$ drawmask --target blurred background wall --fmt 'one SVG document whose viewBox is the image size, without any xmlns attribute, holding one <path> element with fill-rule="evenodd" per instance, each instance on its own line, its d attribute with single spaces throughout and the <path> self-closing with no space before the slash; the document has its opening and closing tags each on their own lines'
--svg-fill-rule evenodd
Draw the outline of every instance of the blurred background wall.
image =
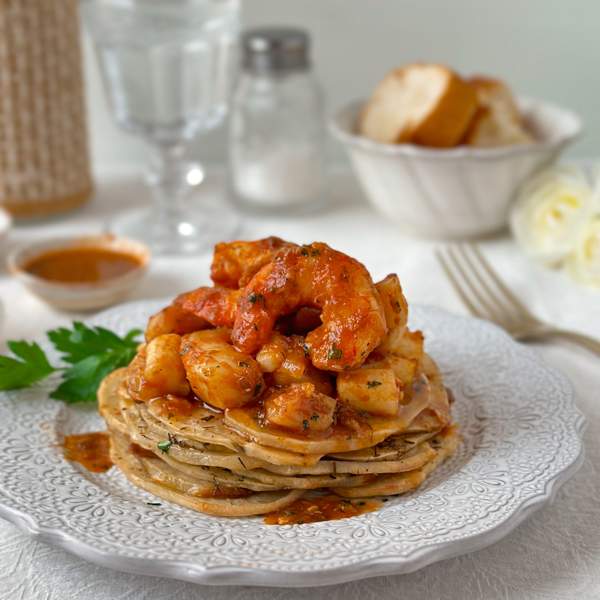
<svg viewBox="0 0 600 600">
<path fill-rule="evenodd" d="M 571 152 L 571 156 L 594 156 L 600 147 L 600 0 L 340 0 L 243 0 L 244 26 L 271 24 L 297 25 L 309 30 L 313 38 L 314 67 L 326 92 L 328 112 L 350 99 L 366 96 L 387 71 L 400 64 L 418 60 L 447 63 L 464 74 L 484 73 L 503 78 L 520 94 L 538 97 L 561 104 L 574 110 L 582 116 L 585 129 L 584 136 Z M 93 158 L 97 167 L 123 166 L 131 163 L 140 164 L 143 152 L 141 143 L 117 130 L 109 117 L 92 51 L 86 38 L 85 57 Z M 194 154 L 209 162 L 219 162 L 225 159 L 226 128 L 222 127 L 201 138 L 194 148 Z M 334 162 L 346 160 L 332 142 L 331 147 Z"/>
</svg>

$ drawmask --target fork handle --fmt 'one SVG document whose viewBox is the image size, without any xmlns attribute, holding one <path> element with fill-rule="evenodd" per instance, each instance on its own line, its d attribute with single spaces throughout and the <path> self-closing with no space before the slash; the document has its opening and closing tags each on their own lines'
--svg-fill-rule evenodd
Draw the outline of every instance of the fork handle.
<svg viewBox="0 0 600 600">
<path fill-rule="evenodd" d="M 531 339 L 556 338 L 560 338 L 578 345 L 599 356 L 600 356 L 600 341 L 589 336 L 575 332 L 554 328 L 543 328 L 541 329 L 532 331 L 527 337 Z"/>
</svg>

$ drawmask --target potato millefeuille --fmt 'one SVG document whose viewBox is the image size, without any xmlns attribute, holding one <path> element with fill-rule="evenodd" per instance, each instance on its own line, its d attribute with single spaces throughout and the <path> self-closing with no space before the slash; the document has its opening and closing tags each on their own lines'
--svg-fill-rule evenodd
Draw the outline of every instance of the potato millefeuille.
<svg viewBox="0 0 600 600">
<path fill-rule="evenodd" d="M 329 508 L 333 492 L 343 504 L 351 499 L 400 494 L 416 488 L 457 447 L 459 436 L 451 421 L 448 395 L 434 361 L 424 351 L 424 335 L 407 327 L 408 307 L 396 274 L 375 284 L 362 263 L 321 243 L 300 246 L 275 238 L 254 241 L 217 244 L 210 274 L 215 284 L 183 294 L 149 320 L 145 341 L 129 365 L 108 375 L 99 390 L 100 410 L 108 425 L 113 461 L 134 484 L 162 498 L 202 512 L 223 516 L 250 516 L 278 511 L 325 491 Z"/>
</svg>

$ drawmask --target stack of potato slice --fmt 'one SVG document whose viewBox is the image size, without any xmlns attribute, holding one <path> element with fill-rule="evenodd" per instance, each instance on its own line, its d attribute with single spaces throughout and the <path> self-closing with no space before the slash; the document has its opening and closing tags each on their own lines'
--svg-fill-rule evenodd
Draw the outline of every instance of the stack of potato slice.
<svg viewBox="0 0 600 600">
<path fill-rule="evenodd" d="M 219 413 L 199 404 L 190 415 L 169 415 L 158 409 L 158 404 L 134 402 L 128 395 L 125 384 L 126 369 L 117 370 L 105 379 L 99 393 L 100 409 L 111 433 L 112 459 L 134 484 L 164 499 L 206 513 L 223 516 L 251 516 L 281 509 L 310 491 L 328 490 L 348 499 L 405 493 L 418 487 L 432 470 L 454 451 L 459 439 L 456 430 L 450 423 L 448 396 L 440 381 L 434 366 L 430 360 L 430 373 L 423 394 L 415 394 L 396 419 L 369 416 L 370 432 L 365 436 L 353 436 L 349 439 L 330 436 L 321 440 L 310 440 L 289 434 L 279 436 L 262 430 L 256 415 L 242 409 Z"/>
</svg>

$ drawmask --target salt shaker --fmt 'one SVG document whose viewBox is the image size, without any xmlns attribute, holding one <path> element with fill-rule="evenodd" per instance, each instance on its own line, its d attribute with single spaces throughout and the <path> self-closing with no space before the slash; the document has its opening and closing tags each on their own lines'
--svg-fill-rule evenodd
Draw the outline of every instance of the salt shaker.
<svg viewBox="0 0 600 600">
<path fill-rule="evenodd" d="M 300 29 L 267 27 L 249 30 L 244 33 L 242 43 L 243 52 L 241 72 L 233 98 L 230 126 L 229 160 L 230 188 L 234 202 L 243 207 L 259 211 L 272 212 L 298 211 L 313 208 L 324 202 L 325 167 L 325 136 L 322 93 L 316 79 L 310 70 L 308 34 Z"/>
</svg>

